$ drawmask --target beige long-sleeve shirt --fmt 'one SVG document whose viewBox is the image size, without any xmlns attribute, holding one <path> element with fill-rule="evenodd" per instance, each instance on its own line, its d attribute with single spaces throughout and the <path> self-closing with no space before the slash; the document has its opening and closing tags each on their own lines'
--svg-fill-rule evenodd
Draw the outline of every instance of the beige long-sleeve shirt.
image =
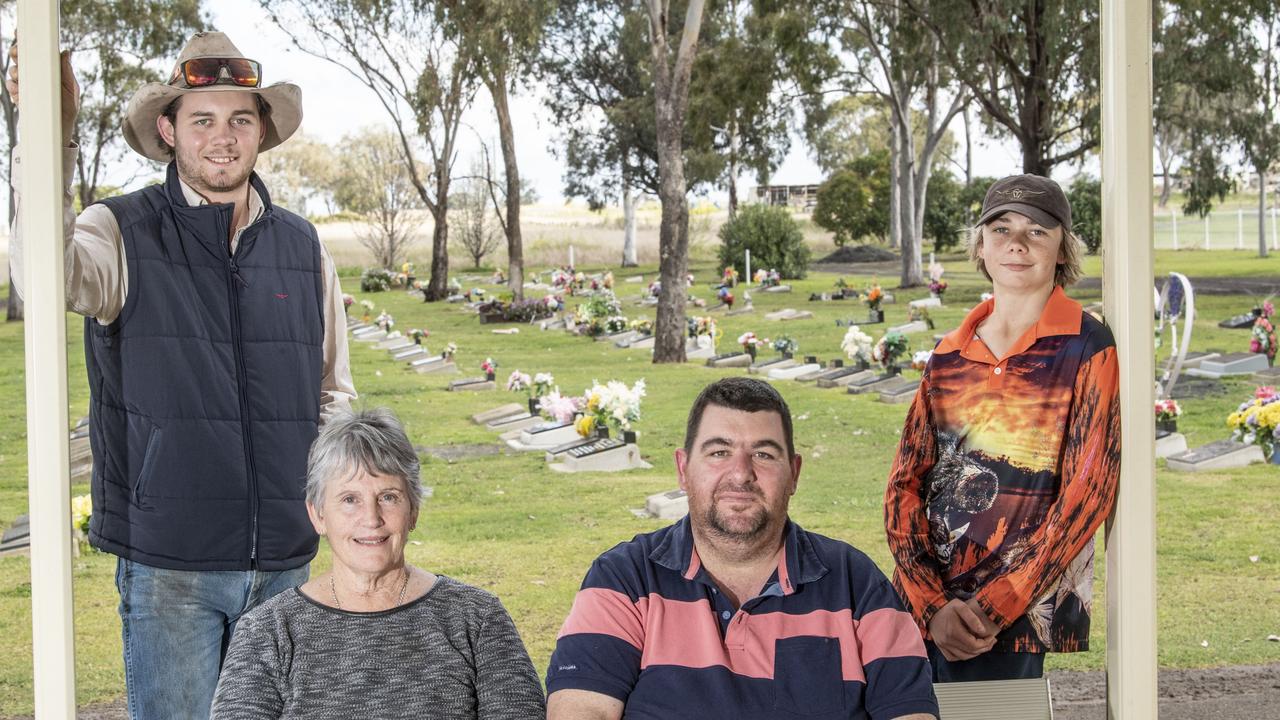
<svg viewBox="0 0 1280 720">
<path fill-rule="evenodd" d="M 79 148 L 67 147 L 63 152 L 64 203 L 63 221 L 67 309 L 107 325 L 117 318 L 126 302 L 129 282 L 123 237 L 114 214 L 104 205 L 94 204 L 75 216 L 71 183 Z M 341 289 L 335 265 L 327 249 L 321 244 L 321 270 L 324 276 L 324 298 L 323 376 L 320 391 L 321 422 L 325 421 L 336 411 L 347 408 L 357 396 L 351 374 Z M 24 242 L 18 213 L 12 230 L 11 283 L 23 295 Z M 265 209 L 261 198 L 251 186 L 246 224 L 236 229 L 229 245 L 229 253 L 233 253 L 245 228 L 259 220 Z M 191 206 L 206 205 L 208 201 L 185 183 L 180 181 L 186 201 Z M 14 188 L 20 187 L 21 155 L 14 152 Z M 15 204 L 20 206 L 21 199 L 15 190 Z"/>
</svg>

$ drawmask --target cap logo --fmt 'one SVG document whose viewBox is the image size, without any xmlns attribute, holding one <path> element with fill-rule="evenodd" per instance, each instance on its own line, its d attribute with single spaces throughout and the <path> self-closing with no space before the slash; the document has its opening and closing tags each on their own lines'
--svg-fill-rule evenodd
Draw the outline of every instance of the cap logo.
<svg viewBox="0 0 1280 720">
<path fill-rule="evenodd" d="M 1046 194 L 1046 191 L 1037 191 L 1021 188 L 1014 188 L 1009 190 L 999 190 L 994 192 L 995 195 L 1002 196 L 1007 199 L 1018 200 L 1028 197 L 1033 197 Z"/>
</svg>

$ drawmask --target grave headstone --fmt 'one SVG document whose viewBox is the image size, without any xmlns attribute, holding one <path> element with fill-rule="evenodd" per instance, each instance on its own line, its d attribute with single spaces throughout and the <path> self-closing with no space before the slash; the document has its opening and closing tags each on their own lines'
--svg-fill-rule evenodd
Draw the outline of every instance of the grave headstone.
<svg viewBox="0 0 1280 720">
<path fill-rule="evenodd" d="M 1185 437 L 1182 433 L 1172 432 L 1157 432 L 1155 443 L 1155 458 L 1166 458 L 1186 452 L 1188 448 Z"/>
<path fill-rule="evenodd" d="M 759 362 L 753 364 L 748 368 L 748 372 L 752 374 L 765 374 L 774 369 L 780 369 L 794 367 L 801 364 L 793 358 L 782 357 L 780 356 L 772 359 Z"/>
<path fill-rule="evenodd" d="M 1198 368 L 1203 361 L 1208 360 L 1212 360 L 1220 357 L 1220 353 L 1216 352 L 1198 352 L 1194 351 L 1188 353 L 1185 357 L 1182 364 L 1182 369 L 1189 369 Z"/>
<path fill-rule="evenodd" d="M 12 525 L 0 535 L 0 556 L 3 556 L 22 553 L 28 551 L 30 544 L 30 533 L 29 516 L 24 514 L 16 517 Z"/>
<path fill-rule="evenodd" d="M 801 376 L 795 379 L 801 382 L 820 382 L 824 380 L 835 379 L 847 376 L 858 372 L 857 368 L 848 368 L 841 366 L 832 366 L 830 364 L 827 368 L 816 373 Z"/>
<path fill-rule="evenodd" d="M 1258 462 L 1266 462 L 1260 446 L 1252 444 L 1248 445 L 1231 440 L 1219 440 L 1166 458 L 1167 467 L 1172 470 L 1191 472 L 1237 468 Z"/>
<path fill-rule="evenodd" d="M 868 370 L 861 370 L 855 367 L 841 368 L 841 372 L 825 378 L 818 379 L 816 382 L 817 387 L 824 388 L 844 387 L 850 384 L 875 375 L 874 371 Z"/>
<path fill-rule="evenodd" d="M 857 381 L 847 383 L 845 387 L 848 394 L 860 394 L 872 392 L 878 392 L 891 386 L 899 384 L 902 380 L 900 376 L 888 374 L 875 374 Z"/>
<path fill-rule="evenodd" d="M 558 462 L 563 459 L 568 451 L 597 442 L 600 438 L 592 437 L 582 437 L 575 434 L 575 437 L 571 438 L 560 444 L 547 449 L 545 454 L 545 458 L 548 463 Z"/>
<path fill-rule="evenodd" d="M 441 356 L 435 356 L 433 357 L 416 359 L 410 362 L 410 368 L 420 374 L 435 374 L 439 373 L 448 374 L 454 374 L 459 372 L 455 363 L 451 360 L 446 360 Z"/>
<path fill-rule="evenodd" d="M 653 518 L 664 520 L 677 520 L 688 514 L 688 501 L 687 494 L 682 490 L 677 489 L 647 496 L 644 510 L 646 515 Z"/>
<path fill-rule="evenodd" d="M 1251 380 L 1256 383 L 1264 385 L 1272 385 L 1270 386 L 1280 385 L 1280 366 L 1274 366 L 1256 372 L 1251 376 Z"/>
<path fill-rule="evenodd" d="M 714 357 L 715 353 L 712 347 L 709 344 L 705 346 L 698 346 L 691 349 L 687 346 L 686 351 L 686 361 L 708 360 Z"/>
<path fill-rule="evenodd" d="M 544 450 L 564 444 L 580 437 L 577 433 L 572 421 L 565 422 L 544 422 L 522 429 L 517 437 L 508 439 L 508 445 L 517 450 Z"/>
<path fill-rule="evenodd" d="M 399 362 L 428 355 L 427 348 L 420 345 L 415 345 L 392 353 L 392 360 Z"/>
<path fill-rule="evenodd" d="M 540 321 L 539 327 L 543 330 L 561 330 L 567 328 L 567 320 L 562 317 L 560 318 Z"/>
<path fill-rule="evenodd" d="M 790 380 L 798 377 L 821 369 L 820 365 L 816 363 L 805 363 L 796 365 L 792 367 L 771 369 L 767 373 L 767 377 L 771 379 L 784 380 Z"/>
<path fill-rule="evenodd" d="M 792 290 L 792 286 L 785 284 L 779 284 L 781 285 L 772 286 L 764 289 L 763 291 L 767 293 L 790 293 Z"/>
<path fill-rule="evenodd" d="M 367 343 L 376 343 L 386 339 L 388 333 L 375 327 L 372 332 L 364 332 L 354 335 L 352 339 L 356 342 Z"/>
<path fill-rule="evenodd" d="M 781 318 L 782 321 L 792 321 L 813 318 L 814 314 L 810 311 L 798 311 Z"/>
<path fill-rule="evenodd" d="M 655 338 L 652 334 L 635 339 L 626 346 L 631 349 L 646 349 L 653 350 L 655 343 Z"/>
<path fill-rule="evenodd" d="M 632 330 L 626 330 L 618 333 L 598 335 L 595 339 L 596 342 L 612 342 L 616 344 L 620 342 L 630 342 L 631 339 L 639 337 L 639 332 Z"/>
<path fill-rule="evenodd" d="M 752 358 L 747 352 L 736 352 L 734 353 L 721 354 L 707 360 L 706 366 L 712 368 L 749 367 L 752 363 Z"/>
<path fill-rule="evenodd" d="M 1235 375 L 1250 375 L 1256 372 L 1269 368 L 1265 355 L 1258 353 L 1229 353 L 1216 358 L 1202 361 L 1194 371 L 1190 370 L 1186 373 L 1198 377 L 1220 378 Z"/>
<path fill-rule="evenodd" d="M 941 307 L 942 305 L 941 299 L 937 297 L 928 297 L 911 301 L 908 307 L 919 308 L 928 308 Z"/>
<path fill-rule="evenodd" d="M 505 432 L 530 428 L 542 422 L 541 416 L 525 413 L 496 419 L 485 424 L 486 428 L 492 431 Z"/>
<path fill-rule="evenodd" d="M 354 333 L 358 331 L 372 326 L 368 323 L 366 323 L 359 321 L 348 325 L 348 331 L 354 334 Z"/>
<path fill-rule="evenodd" d="M 651 339 L 652 335 L 642 335 L 637 332 L 636 334 L 622 338 L 614 342 L 615 347 L 620 348 L 628 348 L 638 341 L 645 339 Z"/>
<path fill-rule="evenodd" d="M 527 405 L 515 403 L 508 403 L 473 415 L 472 420 L 475 424 L 484 425 L 501 418 L 515 416 L 527 413 Z"/>
<path fill-rule="evenodd" d="M 898 384 L 888 385 L 880 390 L 879 397 L 880 402 L 891 404 L 901 404 L 911 402 L 916 396 L 919 385 L 919 380 L 909 381 L 904 380 Z"/>
<path fill-rule="evenodd" d="M 352 335 L 358 337 L 376 333 L 381 333 L 386 334 L 386 331 L 380 326 L 372 324 L 368 324 L 352 332 Z"/>
<path fill-rule="evenodd" d="M 793 315 L 797 312 L 794 308 L 786 308 L 768 313 L 764 316 L 766 320 L 782 320 Z"/>
<path fill-rule="evenodd" d="M 747 303 L 745 306 L 729 310 L 726 314 L 728 316 L 736 316 L 755 312 L 752 303 Z"/>
<path fill-rule="evenodd" d="M 633 276 L 625 278 L 624 282 L 631 283 L 643 283 L 643 276 Z"/>
<path fill-rule="evenodd" d="M 1251 329 L 1257 317 L 1251 312 L 1236 315 L 1219 322 L 1217 326 L 1227 329 Z"/>
<path fill-rule="evenodd" d="M 379 342 L 374 345 L 374 349 L 386 350 L 393 353 L 402 350 L 417 346 L 413 341 L 407 338 L 398 337 L 396 338 L 389 338 Z"/>
<path fill-rule="evenodd" d="M 917 320 L 900 325 L 888 328 L 888 332 L 897 332 L 903 334 L 908 334 L 918 332 L 927 332 L 929 328 L 926 322 Z"/>
<path fill-rule="evenodd" d="M 454 392 L 463 391 L 486 391 L 495 390 L 497 386 L 495 382 L 481 377 L 479 378 L 470 378 L 459 380 L 451 381 L 447 389 Z"/>
<path fill-rule="evenodd" d="M 652 468 L 650 464 L 641 459 L 637 445 L 624 443 L 621 439 L 605 438 L 588 445 L 569 449 L 561 461 L 550 465 L 551 469 L 560 472 L 611 472 Z"/>
</svg>

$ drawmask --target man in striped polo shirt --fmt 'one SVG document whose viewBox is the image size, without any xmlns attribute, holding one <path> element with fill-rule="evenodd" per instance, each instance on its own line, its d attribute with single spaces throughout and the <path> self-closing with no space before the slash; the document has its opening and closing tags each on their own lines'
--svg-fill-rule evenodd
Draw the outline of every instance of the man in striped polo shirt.
<svg viewBox="0 0 1280 720">
<path fill-rule="evenodd" d="M 769 383 L 733 376 L 711 384 L 698 396 L 688 418 L 684 446 L 674 452 L 680 486 L 689 496 L 689 515 L 678 523 L 613 547 L 592 564 L 560 634 L 547 674 L 548 719 L 684 718 L 748 720 L 800 715 L 818 718 L 927 720 L 938 715 L 926 654 L 919 632 L 885 576 L 865 555 L 844 543 L 805 531 L 788 518 L 788 501 L 796 489 L 802 459 L 795 453 L 790 412 L 784 400 Z"/>
</svg>

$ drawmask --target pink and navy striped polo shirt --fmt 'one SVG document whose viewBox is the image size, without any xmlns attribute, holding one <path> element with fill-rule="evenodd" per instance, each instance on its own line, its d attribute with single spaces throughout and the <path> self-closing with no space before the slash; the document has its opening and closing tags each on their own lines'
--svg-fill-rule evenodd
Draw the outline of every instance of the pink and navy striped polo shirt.
<svg viewBox="0 0 1280 720">
<path fill-rule="evenodd" d="M 687 517 L 676 524 L 616 546 L 593 562 L 558 638 L 547 675 L 547 692 L 569 689 L 590 690 L 623 700 L 627 719 L 688 717 L 700 720 L 750 720 L 801 715 L 817 718 L 893 718 L 914 713 L 939 713 L 920 631 L 884 575 L 867 556 L 845 543 L 811 533 L 788 521 L 779 565 L 760 593 L 735 610 L 700 564 Z"/>
</svg>

